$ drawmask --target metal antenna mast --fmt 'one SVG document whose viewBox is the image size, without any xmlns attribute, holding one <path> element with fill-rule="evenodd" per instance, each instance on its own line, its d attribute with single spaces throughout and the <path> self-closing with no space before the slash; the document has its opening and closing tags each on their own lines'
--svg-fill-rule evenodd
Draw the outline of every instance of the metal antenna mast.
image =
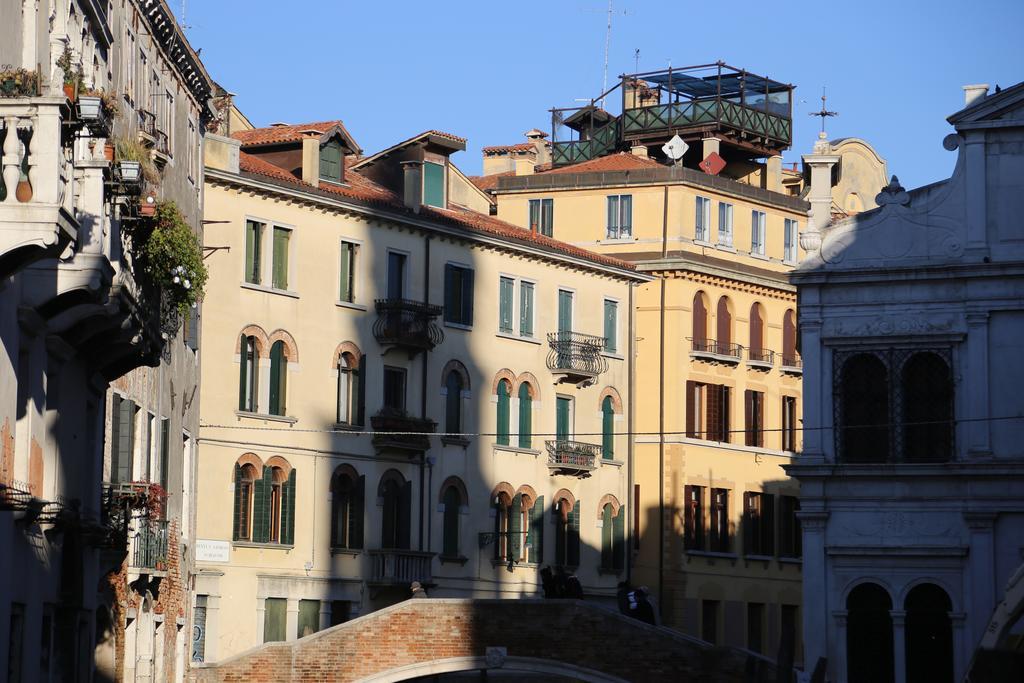
<svg viewBox="0 0 1024 683">
<path fill-rule="evenodd" d="M 601 107 L 604 108 L 605 104 L 605 98 L 603 94 L 607 89 L 607 81 L 609 58 L 610 44 L 612 27 L 613 5 L 613 0 L 608 0 L 607 23 L 605 49 L 603 71 L 602 94 Z"/>
<path fill-rule="evenodd" d="M 822 137 L 825 133 L 825 124 L 826 118 L 838 116 L 840 114 L 835 111 L 829 111 L 826 107 L 826 100 L 825 87 L 823 87 L 823 93 L 821 97 L 822 107 L 820 111 L 816 112 L 810 112 L 809 115 L 819 117 L 821 118 L 821 131 Z"/>
</svg>

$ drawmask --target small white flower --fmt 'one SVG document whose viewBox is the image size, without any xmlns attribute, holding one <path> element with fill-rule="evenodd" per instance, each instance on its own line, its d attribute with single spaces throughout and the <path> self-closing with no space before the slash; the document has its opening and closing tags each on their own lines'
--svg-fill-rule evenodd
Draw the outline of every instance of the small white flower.
<svg viewBox="0 0 1024 683">
<path fill-rule="evenodd" d="M 185 289 L 190 289 L 190 281 L 186 279 L 184 282 L 184 285 Z"/>
<path fill-rule="evenodd" d="M 180 281 L 180 277 L 176 275 L 173 278 L 173 282 L 175 283 L 179 283 Z"/>
</svg>

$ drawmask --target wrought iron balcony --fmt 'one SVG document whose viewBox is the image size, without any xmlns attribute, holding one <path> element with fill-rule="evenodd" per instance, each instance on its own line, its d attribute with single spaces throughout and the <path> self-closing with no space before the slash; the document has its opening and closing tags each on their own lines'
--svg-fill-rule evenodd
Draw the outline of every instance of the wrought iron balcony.
<svg viewBox="0 0 1024 683">
<path fill-rule="evenodd" d="M 373 332 L 376 339 L 382 346 L 403 348 L 409 352 L 410 357 L 421 351 L 431 350 L 443 341 L 444 333 L 434 320 L 441 315 L 442 306 L 404 299 L 380 299 L 375 302 L 377 318 L 373 326 Z"/>
<path fill-rule="evenodd" d="M 549 352 L 547 358 L 547 366 L 556 377 L 558 382 L 569 382 L 581 387 L 593 384 L 598 376 L 608 370 L 608 361 L 603 355 L 605 341 L 604 337 L 568 331 L 548 333 Z"/>
<path fill-rule="evenodd" d="M 691 343 L 690 357 L 715 363 L 721 363 L 735 365 L 739 363 L 741 356 L 741 348 L 738 344 L 725 343 L 712 339 L 703 339 L 687 338 Z"/>
<path fill-rule="evenodd" d="M 433 420 L 415 417 L 404 413 L 393 411 L 385 410 L 371 417 L 370 421 L 374 434 L 371 441 L 378 451 L 395 451 L 417 453 L 427 450 L 430 446 L 430 438 L 428 434 L 435 433 L 437 424 Z"/>
<path fill-rule="evenodd" d="M 132 541 L 131 556 L 131 567 L 137 569 L 148 569 L 160 572 L 167 570 L 168 536 L 168 522 L 164 520 L 154 520 L 140 519 L 138 528 Z"/>
<path fill-rule="evenodd" d="M 424 584 L 432 584 L 432 560 L 435 553 L 398 549 L 377 549 L 366 551 L 371 561 L 370 583 L 378 585 L 399 586 L 408 587 L 414 580 Z"/>
<path fill-rule="evenodd" d="M 601 456 L 602 449 L 600 445 L 562 439 L 545 441 L 548 454 L 548 467 L 552 474 L 561 474 L 585 478 L 590 476 L 590 472 L 595 468 L 597 459 Z"/>
<path fill-rule="evenodd" d="M 774 366 L 775 352 L 767 349 L 763 349 L 747 348 L 747 365 L 757 369 L 769 370 Z"/>
<path fill-rule="evenodd" d="M 0 280 L 39 259 L 58 257 L 77 236 L 79 226 L 74 212 L 73 170 L 64 153 L 63 134 L 67 116 L 67 99 L 62 96 L 0 98 L 0 144 L 2 167 L 0 171 Z"/>
<path fill-rule="evenodd" d="M 781 369 L 783 373 L 798 375 L 802 374 L 802 360 L 798 357 L 794 356 L 790 357 L 783 355 L 781 363 Z"/>
<path fill-rule="evenodd" d="M 618 122 L 616 121 L 595 130 L 589 139 L 566 141 L 560 141 L 552 143 L 552 166 L 559 166 L 573 164 L 596 158 L 607 154 L 615 150 L 618 142 Z"/>
</svg>

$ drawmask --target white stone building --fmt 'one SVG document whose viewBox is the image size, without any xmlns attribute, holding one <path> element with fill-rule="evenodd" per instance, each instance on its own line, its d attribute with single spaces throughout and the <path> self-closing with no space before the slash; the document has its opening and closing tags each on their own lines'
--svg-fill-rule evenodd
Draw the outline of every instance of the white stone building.
<svg viewBox="0 0 1024 683">
<path fill-rule="evenodd" d="M 988 95 L 986 86 L 966 86 L 966 107 L 948 118 L 956 130 L 942 144 L 959 155 L 952 178 L 908 192 L 894 179 L 877 197 L 879 208 L 827 226 L 823 181 L 837 158 L 825 144 L 803 159 L 820 183 L 811 189 L 812 222 L 802 239 L 809 255 L 791 277 L 797 283 L 804 373 L 804 453 L 787 471 L 800 481 L 804 560 L 804 637 L 808 670 L 825 657 L 829 680 L 836 682 L 962 681 L 1005 585 L 1021 563 L 1024 540 L 1024 373 L 1020 343 L 1024 325 L 1024 83 Z"/>
</svg>

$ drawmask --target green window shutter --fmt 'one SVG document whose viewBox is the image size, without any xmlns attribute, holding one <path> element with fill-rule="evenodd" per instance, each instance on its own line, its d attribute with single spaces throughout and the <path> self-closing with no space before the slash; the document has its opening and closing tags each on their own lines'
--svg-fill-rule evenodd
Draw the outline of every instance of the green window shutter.
<svg viewBox="0 0 1024 683">
<path fill-rule="evenodd" d="M 112 394 L 111 409 L 111 465 L 109 477 L 112 482 L 120 481 L 119 475 L 121 457 L 120 454 L 120 422 L 121 414 L 120 405 L 123 399 L 117 394 Z"/>
<path fill-rule="evenodd" d="M 267 543 L 270 539 L 270 499 L 272 483 L 272 472 L 270 468 L 264 467 L 262 477 L 255 480 L 253 486 L 253 508 L 252 541 L 259 543 Z"/>
<path fill-rule="evenodd" d="M 580 556 L 580 501 L 577 500 L 569 516 L 568 524 L 567 551 L 566 563 L 570 566 L 575 567 L 579 566 Z"/>
<path fill-rule="evenodd" d="M 352 394 L 356 399 L 355 423 L 360 426 L 365 425 L 365 389 L 366 383 L 368 358 L 364 353 L 358 360 L 358 367 L 354 369 L 351 375 L 351 380 L 356 384 L 352 389 Z"/>
<path fill-rule="evenodd" d="M 613 519 L 613 531 L 612 535 L 613 549 L 613 568 L 618 572 L 624 571 L 625 563 L 625 523 L 626 511 L 623 505 L 619 510 L 617 515 Z"/>
<path fill-rule="evenodd" d="M 286 641 L 287 598 L 266 598 L 264 608 L 265 617 L 264 624 L 264 642 Z"/>
<path fill-rule="evenodd" d="M 557 397 L 556 402 L 556 439 L 560 441 L 568 440 L 570 436 L 570 399 L 562 397 Z"/>
<path fill-rule="evenodd" d="M 619 196 L 609 196 L 607 199 L 607 221 L 606 232 L 608 238 L 613 239 L 618 237 L 619 229 Z"/>
<path fill-rule="evenodd" d="M 248 360 L 248 341 L 245 335 L 240 336 L 240 345 L 239 364 L 240 368 L 239 381 L 239 394 L 238 409 L 243 411 L 248 409 L 246 400 L 247 396 Z"/>
<path fill-rule="evenodd" d="M 558 299 L 558 332 L 568 332 L 572 331 L 573 308 L 573 293 L 566 290 L 559 290 Z"/>
<path fill-rule="evenodd" d="M 566 554 L 568 538 L 568 523 L 563 521 L 561 517 L 562 513 L 560 509 L 556 513 L 556 534 L 555 538 L 556 546 L 556 551 L 555 562 L 556 566 L 565 566 L 567 558 Z"/>
<path fill-rule="evenodd" d="M 458 305 L 458 294 L 456 290 L 457 282 L 457 274 L 454 266 L 450 264 L 446 264 L 444 270 L 444 320 L 447 322 L 458 322 L 456 309 Z"/>
<path fill-rule="evenodd" d="M 341 180 L 341 171 L 342 165 L 341 161 L 342 151 L 338 141 L 331 141 L 324 145 L 320 148 L 319 167 L 319 177 L 326 180 L 338 182 Z"/>
<path fill-rule="evenodd" d="M 520 287 L 520 335 L 526 337 L 533 337 L 533 321 L 534 287 L 533 283 L 525 282 L 521 282 Z"/>
<path fill-rule="evenodd" d="M 281 538 L 282 543 L 286 545 L 294 545 L 296 486 L 296 469 L 292 468 L 287 481 L 282 484 L 282 503 Z"/>
<path fill-rule="evenodd" d="M 286 290 L 288 287 L 288 255 L 290 234 L 290 230 L 284 228 L 274 227 L 273 232 L 273 263 L 272 286 L 277 289 Z"/>
<path fill-rule="evenodd" d="M 543 525 L 545 508 L 544 507 L 544 496 L 538 496 L 530 513 L 530 528 L 528 538 L 528 543 L 530 543 L 529 558 L 529 562 L 540 565 L 543 561 Z"/>
<path fill-rule="evenodd" d="M 287 361 L 284 355 L 284 345 L 282 341 L 277 341 L 272 345 L 270 355 L 271 364 L 270 371 L 269 414 L 274 415 L 285 415 L 286 370 Z"/>
<path fill-rule="evenodd" d="M 631 195 L 622 195 L 620 198 L 620 233 L 627 236 L 631 235 L 632 229 L 632 213 L 631 209 L 632 199 Z"/>
<path fill-rule="evenodd" d="M 601 569 L 611 569 L 613 565 L 613 550 L 612 505 L 609 503 L 604 506 L 602 513 L 601 548 Z"/>
<path fill-rule="evenodd" d="M 353 302 L 353 286 L 354 245 L 346 242 L 341 242 L 340 269 L 340 287 L 339 296 L 341 301 L 346 302 Z"/>
<path fill-rule="evenodd" d="M 453 370 L 448 375 L 446 379 L 446 414 L 445 431 L 449 433 L 457 433 L 462 431 L 461 416 L 461 401 L 462 383 L 459 374 Z"/>
<path fill-rule="evenodd" d="M 411 527 L 412 481 L 406 481 L 400 493 L 399 505 L 398 532 L 398 538 L 399 548 L 404 549 L 410 549 Z"/>
<path fill-rule="evenodd" d="M 160 473 L 159 478 L 161 486 L 166 490 L 168 486 L 169 444 L 170 420 L 166 418 L 162 418 L 160 422 L 160 453 L 159 457 L 160 463 Z"/>
<path fill-rule="evenodd" d="M 261 247 L 262 225 L 254 221 L 247 221 L 245 235 L 245 271 L 244 278 L 246 282 L 254 284 L 260 284 L 261 278 L 261 262 L 260 253 Z"/>
<path fill-rule="evenodd" d="M 522 494 L 516 494 L 513 498 L 510 510 L 509 530 L 511 536 L 509 545 L 512 559 L 518 560 L 521 556 L 522 550 Z"/>
<path fill-rule="evenodd" d="M 541 233 L 549 237 L 553 236 L 553 199 L 544 199 L 542 203 Z"/>
<path fill-rule="evenodd" d="M 498 383 L 497 418 L 497 443 L 501 445 L 509 445 L 510 396 L 509 395 L 509 386 L 507 380 L 503 380 Z"/>
<path fill-rule="evenodd" d="M 605 350 L 614 353 L 617 351 L 617 303 L 614 301 L 606 300 L 604 303 L 604 328 Z"/>
<path fill-rule="evenodd" d="M 423 203 L 432 206 L 441 208 L 445 207 L 444 197 L 445 173 L 445 167 L 439 164 L 428 162 L 423 163 Z"/>
<path fill-rule="evenodd" d="M 471 269 L 462 269 L 462 294 L 461 298 L 462 306 L 462 318 L 461 322 L 466 325 L 473 325 L 474 281 L 475 272 Z"/>
<path fill-rule="evenodd" d="M 242 516 L 242 506 L 246 503 L 242 494 L 242 488 L 241 484 L 242 478 L 242 468 L 237 462 L 234 466 L 234 494 L 233 517 L 233 541 L 243 540 L 240 534 L 240 519 Z"/>
<path fill-rule="evenodd" d="M 297 632 L 296 637 L 299 638 L 315 633 L 319 630 L 320 614 L 320 600 L 314 600 L 304 599 L 299 601 Z"/>
<path fill-rule="evenodd" d="M 397 497 L 401 494 L 398 490 L 398 484 L 393 481 L 389 481 L 384 485 L 382 494 L 383 505 L 381 530 L 382 536 L 381 547 L 387 549 L 395 548 L 398 544 L 396 526 L 399 503 Z"/>
<path fill-rule="evenodd" d="M 349 542 L 348 547 L 351 549 L 362 549 L 364 544 L 364 516 L 365 494 L 365 476 L 359 476 L 351 494 L 351 503 L 349 517 Z"/>
<path fill-rule="evenodd" d="M 459 553 L 459 519 L 461 500 L 458 490 L 453 486 L 449 486 L 444 495 L 443 500 L 444 509 L 443 514 L 443 555 L 450 557 L 456 557 Z"/>
<path fill-rule="evenodd" d="M 499 296 L 499 323 L 501 332 L 511 333 L 513 330 L 513 322 L 512 313 L 514 290 L 514 281 L 510 278 L 500 277 Z"/>
<path fill-rule="evenodd" d="M 115 472 L 112 465 L 112 474 L 116 475 L 116 482 L 129 482 L 133 480 L 133 461 L 135 430 L 135 418 L 136 408 L 134 402 L 121 398 L 117 405 L 119 415 L 118 422 L 118 432 L 116 436 L 118 443 L 118 458 Z"/>
<path fill-rule="evenodd" d="M 539 232 L 541 228 L 540 217 L 541 213 L 540 200 L 533 199 L 528 202 L 529 211 L 528 212 L 528 221 L 531 232 Z"/>
<path fill-rule="evenodd" d="M 520 387 L 518 394 L 519 402 L 519 448 L 532 448 L 532 400 L 530 393 L 529 385 L 524 382 Z"/>
<path fill-rule="evenodd" d="M 614 458 L 614 415 L 612 397 L 606 396 L 602 403 L 602 459 L 611 460 Z"/>
</svg>

